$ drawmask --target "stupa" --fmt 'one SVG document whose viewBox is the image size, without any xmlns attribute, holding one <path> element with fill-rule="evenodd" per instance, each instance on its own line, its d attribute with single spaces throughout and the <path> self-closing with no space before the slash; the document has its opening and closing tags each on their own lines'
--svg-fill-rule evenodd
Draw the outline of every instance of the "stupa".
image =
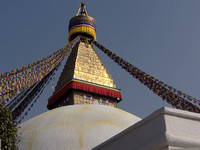
<svg viewBox="0 0 200 150">
<path fill-rule="evenodd" d="M 71 19 L 69 23 L 69 34 L 68 41 L 70 42 L 78 36 L 81 36 L 81 42 L 75 45 L 65 65 L 53 94 L 49 99 L 47 107 L 49 111 L 25 122 L 20 125 L 20 141 L 18 144 L 19 150 L 85 150 L 91 149 L 102 143 L 140 120 L 140 118 L 117 108 L 117 104 L 121 101 L 121 90 L 117 88 L 113 81 L 113 80 L 93 48 L 93 46 L 89 41 L 92 39 L 96 40 L 96 23 L 94 19 L 87 14 L 85 4 L 82 2 L 76 16 Z"/>
</svg>

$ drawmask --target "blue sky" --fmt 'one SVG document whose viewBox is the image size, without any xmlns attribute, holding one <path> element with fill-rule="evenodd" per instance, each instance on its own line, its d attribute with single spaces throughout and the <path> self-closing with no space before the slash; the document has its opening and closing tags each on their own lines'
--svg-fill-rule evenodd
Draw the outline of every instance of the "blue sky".
<svg viewBox="0 0 200 150">
<path fill-rule="evenodd" d="M 97 41 L 133 65 L 166 83 L 186 93 L 199 99 L 199 91 L 200 73 L 199 68 L 200 60 L 199 58 L 200 54 L 200 22 L 199 18 L 200 10 L 199 8 L 200 4 L 200 0 L 122 0 L 124 1 L 104 0 L 99 1 L 91 0 L 85 0 L 88 14 L 97 20 Z M 36 0 L 32 1 L 28 0 L 0 0 L 0 73 L 4 72 L 26 65 L 46 56 L 67 44 L 68 30 L 68 22 L 77 12 L 81 1 L 56 0 Z M 104 64 L 109 71 L 114 81 L 118 88 L 122 89 L 123 100 L 119 104 L 119 108 L 131 113 L 142 118 L 147 116 L 161 107 L 169 105 L 147 88 L 141 84 L 122 69 L 105 55 L 96 48 L 95 48 Z M 50 85 L 44 92 L 38 101 L 31 110 L 25 120 L 29 119 L 46 111 L 47 100 L 51 95 L 53 91 Z M 62 70 L 63 64 L 56 76 L 57 80 Z"/>
</svg>

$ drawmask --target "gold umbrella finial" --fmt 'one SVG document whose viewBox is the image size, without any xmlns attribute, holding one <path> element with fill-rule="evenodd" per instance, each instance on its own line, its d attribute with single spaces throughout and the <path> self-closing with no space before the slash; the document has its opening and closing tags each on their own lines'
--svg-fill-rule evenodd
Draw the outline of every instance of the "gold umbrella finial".
<svg viewBox="0 0 200 150">
<path fill-rule="evenodd" d="M 80 13 L 80 15 L 84 15 L 88 16 L 86 9 L 86 7 L 83 1 L 82 1 L 80 5 L 79 9 L 76 15 L 77 17 Z"/>
</svg>

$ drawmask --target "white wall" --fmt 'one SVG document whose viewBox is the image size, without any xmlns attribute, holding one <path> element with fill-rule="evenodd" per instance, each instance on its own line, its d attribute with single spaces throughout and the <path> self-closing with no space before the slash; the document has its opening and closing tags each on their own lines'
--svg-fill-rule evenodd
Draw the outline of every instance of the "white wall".
<svg viewBox="0 0 200 150">
<path fill-rule="evenodd" d="M 171 149 L 193 148 L 200 147 L 200 114 L 169 108 L 163 107 L 144 119 L 132 126 L 113 137 L 105 142 L 94 148 L 93 150 L 109 150 L 113 149 L 118 150 L 134 150 L 132 149 L 143 150 L 148 149 L 148 150 Z"/>
</svg>

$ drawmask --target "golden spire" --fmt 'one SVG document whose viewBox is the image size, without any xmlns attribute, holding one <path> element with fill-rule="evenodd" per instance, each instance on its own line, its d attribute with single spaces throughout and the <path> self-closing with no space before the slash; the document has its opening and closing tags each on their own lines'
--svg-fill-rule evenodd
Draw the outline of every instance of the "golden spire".
<svg viewBox="0 0 200 150">
<path fill-rule="evenodd" d="M 81 3 L 79 9 L 76 15 L 77 16 L 78 16 L 80 12 L 80 15 L 84 15 L 88 16 L 87 13 L 85 4 L 82 2 Z"/>
<path fill-rule="evenodd" d="M 96 38 L 96 32 L 94 37 L 91 31 L 84 29 L 89 29 L 95 31 L 96 23 L 94 19 L 88 16 L 85 7 L 84 3 L 81 3 L 78 13 L 79 15 L 74 17 L 70 20 L 69 27 L 69 41 L 73 40 L 77 35 L 81 36 L 81 42 L 76 44 L 73 49 L 65 65 L 55 89 L 53 96 L 49 98 L 49 102 L 47 106 L 50 109 L 52 109 L 60 106 L 76 104 L 91 104 L 96 103 L 108 105 L 110 106 L 117 107 L 117 103 L 121 100 L 121 90 L 117 89 L 110 75 L 90 43 L 87 43 L 85 39 L 90 38 Z M 90 26 L 93 26 L 93 30 Z"/>
</svg>

